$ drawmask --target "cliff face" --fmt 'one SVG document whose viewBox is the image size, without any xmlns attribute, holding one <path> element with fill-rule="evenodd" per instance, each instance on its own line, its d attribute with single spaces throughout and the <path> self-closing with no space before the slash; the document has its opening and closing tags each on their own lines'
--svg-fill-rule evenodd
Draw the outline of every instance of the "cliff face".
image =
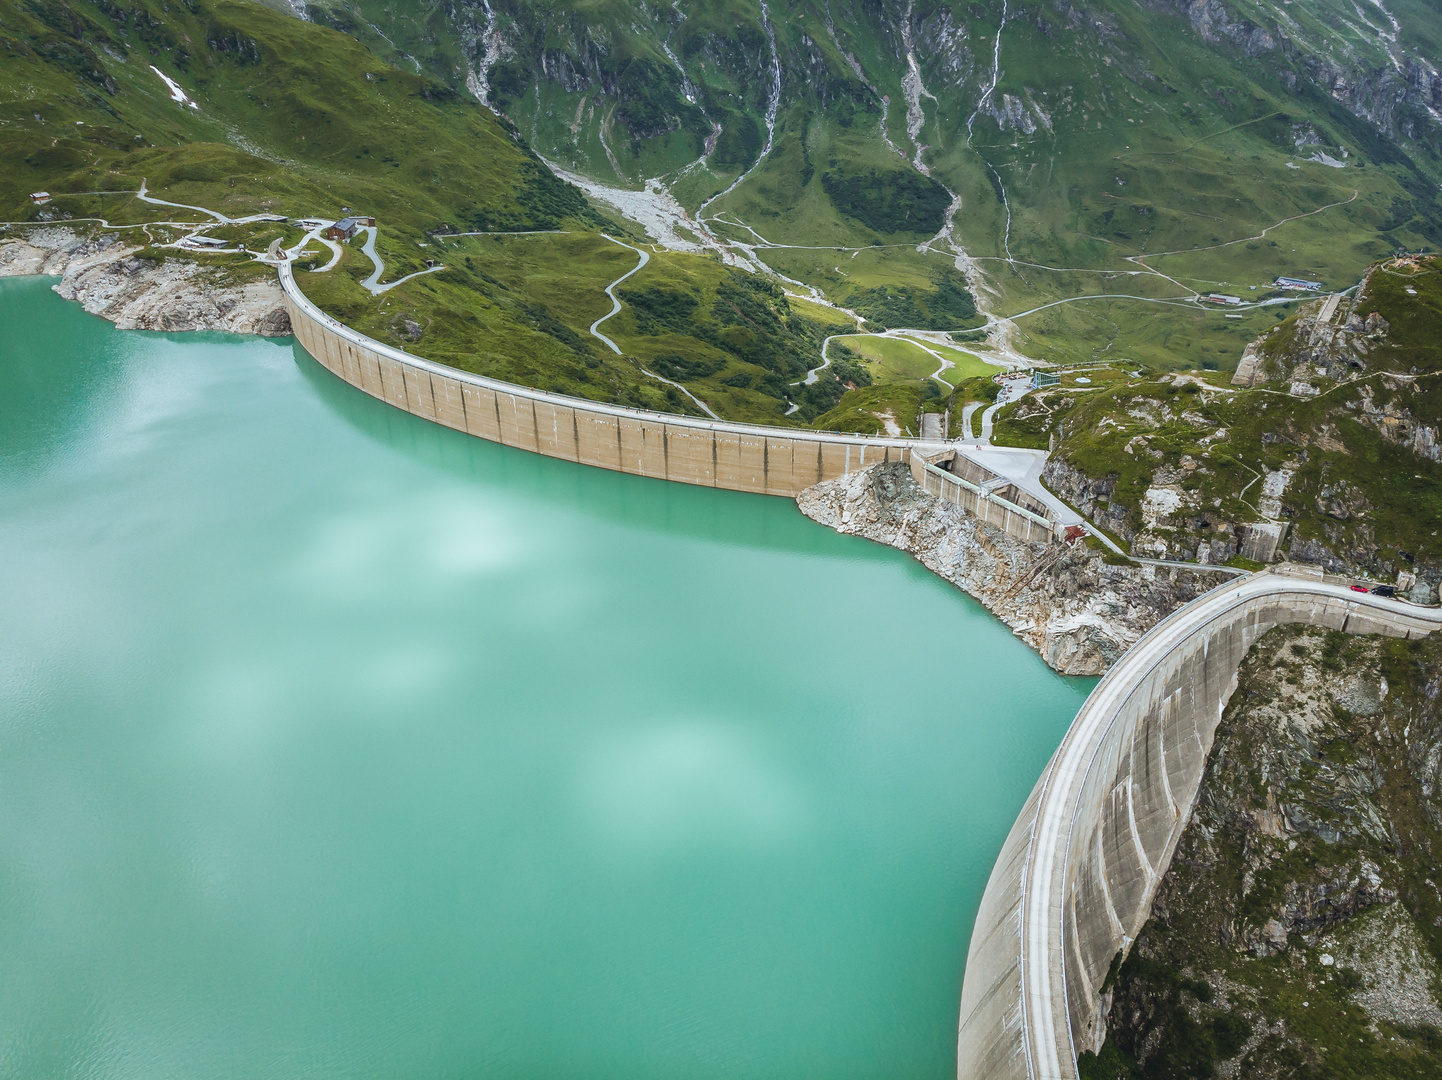
<svg viewBox="0 0 1442 1080">
<path fill-rule="evenodd" d="M 0 241 L 0 277 L 38 274 L 62 277 L 54 288 L 62 297 L 80 302 L 86 311 L 114 322 L 119 328 L 166 331 L 217 330 L 266 336 L 286 336 L 292 332 L 280 285 L 272 278 L 236 280 L 223 271 L 180 258 L 154 259 L 137 257 L 138 248 L 127 245 L 111 233 L 83 237 L 67 227 L 53 226 L 31 230 L 24 238 Z"/>
<path fill-rule="evenodd" d="M 1442 709 L 1442 641 L 1401 642 L 1289 627 L 1272 631 L 1250 652 L 1219 727 L 1198 800 L 1145 928 L 1109 984 L 1108 1044 L 1081 1063 L 1087 1080 L 1149 1076 L 1296 1077 L 1434 1077 L 1442 1074 L 1442 849 Z"/>
<path fill-rule="evenodd" d="M 1355 296 L 1336 295 L 1308 303 L 1252 343 L 1229 386 L 1207 373 L 1091 372 L 1091 385 L 1044 388 L 1003 409 L 997 420 L 998 442 L 1053 448 L 1043 477 L 1049 487 L 1096 523 L 1129 543 L 1131 554 L 1216 563 L 1239 557 L 1260 563 L 1288 560 L 1320 565 L 1328 571 L 1393 584 L 1418 602 L 1430 602 L 1442 580 L 1442 380 L 1442 354 L 1437 329 L 1442 323 L 1442 260 L 1412 255 L 1374 265 Z"/>
<path fill-rule="evenodd" d="M 1156 621 L 1222 581 L 1217 574 L 1148 566 L 1111 565 L 1084 544 L 1047 546 L 1022 543 L 925 492 L 913 480 L 907 466 L 895 463 L 877 466 L 808 488 L 797 500 L 802 512 L 823 525 L 908 551 L 931 570 L 975 597 L 1059 672 L 1078 675 L 1100 675 Z"/>
</svg>

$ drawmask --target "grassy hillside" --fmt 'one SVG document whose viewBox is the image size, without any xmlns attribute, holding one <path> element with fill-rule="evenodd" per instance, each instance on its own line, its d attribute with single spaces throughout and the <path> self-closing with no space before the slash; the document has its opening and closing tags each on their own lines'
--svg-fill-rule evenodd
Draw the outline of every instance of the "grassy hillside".
<svg viewBox="0 0 1442 1080">
<path fill-rule="evenodd" d="M 374 298 L 358 286 L 373 266 L 355 244 L 332 274 L 307 273 L 325 259 L 303 262 L 298 281 L 322 306 L 380 339 L 472 371 L 599 399 L 680 412 L 698 412 L 688 398 L 641 370 L 685 383 L 722 415 L 768 422 L 804 423 L 831 406 L 843 391 L 833 375 L 803 394 L 789 386 L 818 362 L 822 323 L 793 313 L 773 283 L 699 257 L 663 253 L 631 283 L 627 311 L 607 327 L 627 353 L 617 357 L 587 330 L 609 307 L 603 287 L 635 263 L 636 255 L 601 236 L 603 228 L 627 236 L 625 228 L 596 214 L 576 189 L 556 179 L 520 135 L 467 94 L 379 59 L 354 37 L 248 0 L 199 0 L 183 6 L 144 0 L 123 8 L 105 0 L 0 0 L 0 149 L 0 215 L 14 223 L 72 219 L 81 227 L 206 218 L 202 213 L 145 204 L 134 196 L 144 181 L 154 196 L 238 216 L 260 212 L 338 217 L 348 208 L 376 215 L 387 281 L 423 268 L 430 257 L 448 268 Z M 274 225 L 216 226 L 210 234 L 259 249 L 278 236 L 293 244 L 301 234 Z M 700 318 L 646 321 L 645 300 L 684 294 Z M 239 256 L 192 256 L 223 265 L 238 274 L 271 272 Z M 166 243 L 178 232 L 154 226 L 126 233 L 135 242 Z M 45 189 L 56 197 L 43 207 L 30 203 L 29 192 Z M 173 80 L 187 100 L 176 101 L 157 70 Z M 156 258 L 186 256 L 152 247 Z M 786 421 L 791 396 L 802 406 Z M 458 237 L 456 231 L 504 235 Z"/>
<path fill-rule="evenodd" d="M 25 196 L 42 186 L 58 193 L 135 190 L 143 178 L 173 201 L 196 201 L 228 213 L 268 206 L 290 213 L 337 214 L 346 204 L 375 213 L 392 229 L 416 235 L 442 222 L 461 221 L 475 228 L 553 227 L 559 221 L 589 213 L 579 193 L 558 181 L 482 107 L 436 81 L 388 67 L 353 39 L 243 0 L 203 0 L 186 6 L 143 0 L 124 6 L 67 0 L 0 0 L 0 46 L 8 57 L 0 72 L 0 206 L 11 221 L 37 215 Z M 76 217 L 88 212 L 140 213 L 109 196 L 66 196 L 56 207 Z M 175 81 L 199 108 L 176 103 L 153 67 Z"/>
<path fill-rule="evenodd" d="M 1382 11 L 1326 0 L 1301 7 L 1264 0 L 1138 5 L 1120 0 L 1005 6 L 939 1 L 903 5 L 803 0 L 686 0 L 670 6 L 567 0 L 396 4 L 393 0 L 322 0 L 311 8 L 374 38 L 378 26 L 414 64 L 453 85 L 483 88 L 547 156 L 622 187 L 658 176 L 693 210 L 751 169 L 742 184 L 706 207 L 715 231 L 733 242 L 796 245 L 763 248 L 767 263 L 851 307 L 865 290 L 936 279 L 957 254 L 940 234 L 949 204 L 956 209 L 952 234 L 968 255 L 989 312 L 1014 319 L 1011 343 L 1032 358 L 1064 362 L 1123 359 L 1156 368 L 1232 367 L 1272 312 L 1250 308 L 1239 321 L 1201 310 L 1191 297 L 1214 289 L 1261 301 L 1277 274 L 1310 277 L 1343 289 L 1391 250 L 1442 243 L 1442 90 L 1429 73 L 1442 31 L 1436 6 L 1409 0 Z M 830 249 L 896 245 L 880 280 L 858 281 Z M 773 78 L 779 77 L 773 148 L 763 157 Z"/>
<path fill-rule="evenodd" d="M 1139 370 L 1089 373 L 1092 383 L 1036 393 L 1000 413 L 997 441 L 1058 448 L 1047 479 L 1139 553 L 1192 558 L 1203 548 L 1220 562 L 1235 554 L 1238 535 L 1247 523 L 1270 521 L 1285 528 L 1284 554 L 1390 582 L 1399 570 L 1419 573 L 1434 585 L 1442 578 L 1442 454 L 1436 442 L 1442 426 L 1442 268 L 1436 258 L 1390 262 L 1373 268 L 1359 294 L 1322 321 L 1323 301 L 1312 301 L 1256 342 L 1259 369 L 1255 386 L 1234 386 L 1206 373 L 1157 377 Z"/>
<path fill-rule="evenodd" d="M 709 257 L 664 253 L 627 285 L 627 310 L 608 324 L 627 355 L 618 358 L 587 330 L 607 304 L 600 291 L 627 256 L 599 232 L 640 241 L 640 229 L 600 217 L 529 148 L 623 186 L 657 174 L 722 242 L 863 316 L 867 328 L 950 330 L 988 356 L 977 327 L 1032 359 L 1230 372 L 1249 342 L 1297 308 L 1268 284 L 1281 272 L 1346 287 L 1396 245 L 1415 247 L 1438 233 L 1438 164 L 1425 92 L 1391 77 L 1437 41 L 1436 13 L 1425 4 L 1403 4 L 1396 41 L 1359 31 L 1355 14 L 1327 2 L 1295 14 L 1258 2 L 1209 11 L 1092 0 L 1083 5 L 992 8 L 934 0 L 901 8 L 842 0 L 692 0 L 644 10 L 630 0 L 520 2 L 317 0 L 304 22 L 278 1 L 1 0 L 0 201 L 11 221 L 61 215 L 137 223 L 158 215 L 129 196 L 145 178 L 159 196 L 225 211 L 339 215 L 346 206 L 378 215 L 388 280 L 438 257 L 448 269 L 374 299 L 357 288 L 370 262 L 349 250 L 335 281 L 302 274 L 303 285 L 393 343 L 441 352 L 460 365 L 653 407 L 694 407 L 640 369 L 655 361 L 724 415 L 790 423 L 823 422 L 855 380 L 801 381 L 827 330 L 850 329 L 836 313 L 752 288 Z M 695 321 L 647 316 L 648 288 L 690 295 Z M 872 382 L 931 393 L 917 363 L 872 365 Z M 441 239 L 441 233 L 541 230 L 567 233 L 567 240 Z M 1227 311 L 1197 305 L 1194 294 L 1217 290 L 1258 302 Z M 1319 95 L 1317 88 L 1375 61 L 1376 79 Z M 39 209 L 26 196 L 40 187 L 59 196 Z M 199 107 L 174 100 L 156 68 Z M 754 311 L 722 294 L 763 297 Z"/>
<path fill-rule="evenodd" d="M 625 305 L 603 328 L 625 353 L 619 357 L 588 332 L 592 322 L 612 309 L 603 287 L 636 265 L 636 253 L 597 234 L 578 230 L 559 234 L 436 238 L 432 248 L 448 269 L 410 282 L 376 299 L 357 284 L 372 269 L 369 260 L 352 246 L 332 274 L 299 275 L 302 286 L 322 306 L 365 333 L 443 363 L 526 385 L 637 406 L 700 415 L 700 410 L 679 391 L 645 375 L 642 369 L 684 385 L 722 416 L 765 423 L 800 424 L 815 417 L 827 399 L 810 400 L 791 387 L 817 360 L 825 325 L 796 313 L 771 281 L 695 256 L 661 252 L 617 290 Z M 841 395 L 833 376 L 820 391 L 836 386 L 830 401 Z M 787 419 L 789 397 L 803 406 Z M 396 276 L 415 267 L 397 259 Z"/>
</svg>

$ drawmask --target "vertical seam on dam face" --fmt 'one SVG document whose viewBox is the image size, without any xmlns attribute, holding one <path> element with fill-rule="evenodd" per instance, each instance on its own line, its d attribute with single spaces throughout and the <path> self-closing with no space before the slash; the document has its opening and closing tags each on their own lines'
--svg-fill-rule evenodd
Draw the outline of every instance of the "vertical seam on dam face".
<svg viewBox="0 0 1442 1080">
<path fill-rule="evenodd" d="M 1115 937 L 1121 938 L 1125 936 L 1125 927 L 1116 911 L 1111 895 L 1105 858 L 1105 848 L 1103 840 L 1104 828 L 1099 822 L 1094 837 L 1097 855 L 1095 861 L 1097 865 L 1099 886 L 1105 902 L 1105 910 Z"/>
<path fill-rule="evenodd" d="M 1266 572 L 1219 587 L 1164 619 L 1122 656 L 1089 696 L 1037 784 L 1003 847 L 979 908 L 966 965 L 960 1012 L 957 1073 L 960 1080 L 1076 1080 L 1076 1052 L 1094 1049 L 1100 1000 L 1095 994 L 1117 954 L 1128 950 L 1149 915 L 1153 897 L 1197 800 L 1211 742 L 1247 651 L 1263 633 L 1282 623 L 1301 622 L 1357 633 L 1380 633 L 1412 639 L 1442 627 L 1442 612 L 1378 598 L 1362 599 L 1342 585 Z M 1168 724 L 1184 739 L 1167 749 L 1165 731 Z"/>
<path fill-rule="evenodd" d="M 1180 809 L 1173 795 L 1171 788 L 1166 748 L 1166 732 L 1165 723 L 1158 724 L 1158 741 L 1159 771 L 1166 799 L 1174 818 L 1180 817 Z M 1179 688 L 1177 695 L 1182 694 Z"/>
<path fill-rule="evenodd" d="M 296 338 L 327 370 L 369 395 L 426 420 L 454 428 L 455 405 L 447 396 L 454 385 L 460 398 L 460 430 L 473 436 L 581 464 L 693 484 L 793 498 L 814 484 L 852 471 L 852 462 L 867 460 L 866 449 L 880 447 L 887 461 L 893 448 L 904 462 L 919 439 L 840 434 L 737 423 L 650 412 L 521 387 L 438 364 L 385 345 L 347 327 L 324 313 L 299 290 L 291 265 L 283 263 L 278 272 Z M 495 423 L 494 433 L 473 422 L 466 398 L 471 394 L 489 395 Z M 805 477 L 797 466 L 811 444 L 816 448 L 815 479 Z M 791 455 L 792 466 L 774 476 L 769 457 L 772 450 Z M 608 427 L 615 431 L 617 453 L 613 464 L 600 449 Z M 570 446 L 561 433 L 560 409 L 570 411 L 572 420 Z M 531 442 L 527 444 L 521 419 L 522 402 L 529 403 Z M 543 433 L 538 415 L 543 405 L 551 410 L 550 434 Z M 759 444 L 763 454 L 759 476 L 748 448 Z M 635 460 L 627 454 L 627 439 L 634 439 Z M 437 376 L 444 381 L 445 394 L 436 395 Z"/>
</svg>

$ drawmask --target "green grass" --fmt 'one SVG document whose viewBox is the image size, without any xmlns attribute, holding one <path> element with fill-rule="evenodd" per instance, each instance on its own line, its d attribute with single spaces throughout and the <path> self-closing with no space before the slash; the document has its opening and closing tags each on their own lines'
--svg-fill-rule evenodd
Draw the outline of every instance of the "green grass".
<svg viewBox="0 0 1442 1080">
<path fill-rule="evenodd" d="M 790 307 L 800 315 L 826 328 L 829 333 L 836 333 L 855 327 L 855 321 L 845 313 L 826 306 L 793 296 L 789 296 Z"/>
<path fill-rule="evenodd" d="M 800 302 L 775 307 L 777 326 L 711 323 L 727 272 L 706 258 L 659 255 L 627 288 L 690 289 L 708 323 L 645 333 L 631 309 L 606 326 L 628 355 L 618 360 L 585 331 L 618 256 L 595 233 L 638 234 L 600 216 L 533 157 L 528 141 L 579 170 L 625 186 L 664 174 L 693 209 L 749 167 L 761 144 L 770 50 L 755 0 L 721 0 L 641 13 L 631 0 L 563 0 L 502 11 L 510 54 L 489 75 L 504 121 L 469 96 L 456 10 L 429 0 L 316 0 L 309 23 L 250 0 L 134 0 L 126 9 L 87 0 L 0 0 L 0 34 L 8 51 L 0 82 L 0 215 L 18 221 L 58 213 L 131 224 L 157 220 L 157 210 L 125 196 L 69 193 L 137 189 L 226 211 L 335 215 L 346 206 L 378 215 L 388 279 L 420 267 L 439 245 L 472 261 L 373 301 L 353 288 L 365 260 L 344 265 L 350 280 L 306 285 L 390 341 L 404 306 L 440 359 L 590 395 L 686 410 L 694 407 L 638 370 L 660 362 L 725 416 L 778 423 L 814 423 L 840 406 L 846 386 L 828 375 L 813 387 L 792 387 L 827 333 L 847 324 L 836 312 Z M 917 50 L 930 94 L 921 139 L 931 173 L 963 199 L 956 234 L 986 275 L 995 312 L 1017 318 L 1016 346 L 1038 359 L 1229 371 L 1249 341 L 1292 308 L 1228 313 L 1174 303 L 1191 289 L 1260 297 L 1278 272 L 1349 284 L 1385 249 L 1425 244 L 1442 219 L 1434 189 L 1442 167 L 1425 144 L 1391 144 L 1324 97 L 1288 92 L 1273 60 L 1232 55 L 1198 40 L 1180 16 L 1097 0 L 1109 37 L 1087 22 L 1062 34 L 1011 22 L 996 96 L 1025 103 L 1031 132 L 977 114 L 975 78 L 937 71 L 931 51 Z M 934 190 L 881 137 L 911 156 L 893 26 L 847 0 L 822 8 L 777 0 L 771 14 L 784 66 L 806 55 L 806 78 L 787 67 L 774 149 L 741 186 L 711 207 L 790 247 L 760 252 L 779 272 L 812 283 L 877 326 L 926 326 L 962 332 L 980 326 L 952 254 L 925 245 L 935 224 Z M 498 248 L 429 239 L 435 229 L 557 228 L 578 234 L 565 244 Z M 607 41 L 582 64 L 621 96 L 539 78 L 539 54 L 571 56 L 592 30 Z M 997 12 L 937 4 L 970 41 L 990 42 Z M 1341 171 L 1301 160 L 1292 138 L 1303 124 L 1349 163 Z M 873 213 L 825 178 L 884 176 Z M 900 344 L 878 366 L 879 379 L 930 380 Z M 173 76 L 201 107 L 193 111 L 171 101 L 149 64 Z M 1428 13 L 1403 0 L 1423 51 L 1434 44 Z M 1329 0 L 1326 15 L 1297 15 L 1320 35 L 1344 33 Z M 723 136 L 709 164 L 690 168 L 714 119 Z M 40 187 L 62 194 L 50 207 L 36 209 L 26 196 Z M 969 359 L 945 378 L 959 382 L 987 370 Z M 749 232 L 713 221 L 717 234 L 751 242 Z M 1001 191 L 1012 209 L 1009 263 Z M 234 238 L 257 245 L 266 234 L 236 230 Z M 1003 434 L 1036 441 L 1012 419 Z M 691 80 L 685 87 L 662 41 Z"/>
<path fill-rule="evenodd" d="M 904 435 L 916 435 L 917 415 L 921 412 L 925 395 L 920 387 L 913 383 L 866 387 L 848 391 L 837 407 L 818 417 L 813 425 L 818 430 L 880 434 L 887 433 L 886 418 Z"/>
<path fill-rule="evenodd" d="M 136 0 L 133 14 L 79 0 L 49 0 L 22 8 L 15 0 L 0 0 L 0 14 L 12 56 L 0 73 L 0 212 L 14 221 L 36 215 L 26 196 L 40 186 L 56 192 L 137 189 L 143 176 L 160 197 L 206 205 L 231 214 L 270 208 L 289 214 L 337 214 L 347 205 L 376 214 L 386 230 L 416 238 L 441 223 L 474 228 L 551 227 L 564 219 L 588 219 L 591 213 L 576 190 L 555 180 L 484 108 L 438 82 L 389 67 L 350 37 L 242 0 L 197 0 L 189 7 Z M 191 110 L 170 100 L 151 63 L 172 77 L 202 107 Z M 87 206 L 64 209 L 78 216 Z"/>
<path fill-rule="evenodd" d="M 1001 369 L 968 352 L 927 342 L 925 348 L 910 338 L 859 334 L 834 338 L 833 343 L 841 342 L 864 359 L 876 384 L 929 382 L 941 366 L 941 362 L 928 349 L 940 354 L 955 365 L 939 372 L 935 377 L 953 388 L 966 380 L 995 374 Z"/>
<path fill-rule="evenodd" d="M 1249 297 L 1279 273 L 1303 274 L 1343 288 L 1386 251 L 1442 241 L 1442 158 L 1432 138 L 1387 137 L 1346 111 L 1301 65 L 1303 55 L 1350 58 L 1367 70 L 1391 66 L 1380 44 L 1339 0 L 1286 10 L 1300 46 L 1253 54 L 1197 34 L 1183 13 L 1113 0 L 1088 0 L 1076 24 L 1051 12 L 1011 18 L 1002 37 L 1002 77 L 989 103 L 1014 102 L 1026 117 L 1022 126 L 976 111 L 1000 11 L 986 5 L 934 3 L 917 16 L 928 28 L 914 50 L 930 95 L 919 140 L 932 175 L 962 198 L 956 234 L 988 279 L 996 312 L 1004 316 L 1098 292 L 1146 297 L 1080 301 L 1020 318 L 1017 344 L 1038 358 L 1066 362 L 1120 359 L 1158 369 L 1230 369 L 1273 312 L 1246 313 L 1243 319 L 1148 302 L 1218 289 Z M 730 183 L 759 153 L 771 54 L 756 0 L 731 0 L 642 8 L 631 0 L 556 0 L 544 5 L 511 5 L 501 17 L 511 55 L 490 74 L 503 108 L 544 153 L 609 182 L 638 185 L 644 176 L 664 176 L 692 210 Z M 769 7 L 784 74 L 775 148 L 742 185 L 710 209 L 736 216 L 776 243 L 868 249 L 865 253 L 768 249 L 767 262 L 852 307 L 874 289 L 934 291 L 952 255 L 916 251 L 919 223 L 865 213 L 826 192 L 826 176 L 903 175 L 916 147 L 907 134 L 902 80 L 908 68 L 895 20 L 848 0 L 822 5 L 777 0 Z M 314 4 L 387 55 L 416 57 L 427 73 L 460 88 L 467 70 L 457 41 L 472 19 L 430 0 L 401 6 L 390 0 L 319 0 Z M 1442 37 L 1433 9 L 1417 0 L 1399 0 L 1405 47 L 1435 57 Z M 1294 141 L 1303 132 L 1348 166 L 1337 170 L 1307 160 Z M 708 163 L 692 167 L 706 124 L 723 127 L 721 147 Z M 944 24 L 971 57 L 961 69 L 934 42 Z M 1237 10 L 1263 27 L 1276 23 L 1276 5 L 1240 0 Z M 683 69 L 697 100 L 684 100 L 674 65 Z M 570 68 L 569 91 L 541 72 Z M 1129 257 L 1143 257 L 1161 273 L 1143 275 Z M 717 232 L 750 242 L 750 234 L 717 224 Z M 382 26 L 394 47 L 367 27 Z"/>
<path fill-rule="evenodd" d="M 1357 311 L 1378 311 L 1398 328 L 1385 344 L 1373 346 L 1357 382 L 1322 383 L 1323 395 L 1309 399 L 1291 397 L 1273 387 L 1205 392 L 1150 375 L 1134 380 L 1115 370 L 1082 393 L 1074 386 L 1037 392 L 999 412 L 995 436 L 999 444 L 1045 448 L 1055 435 L 1059 455 L 1091 478 L 1112 478 L 1111 506 L 1125 508 L 1136 526 L 1144 494 L 1160 470 L 1181 478 L 1184 458 L 1195 464 L 1179 483 L 1196 498 L 1199 529 L 1187 544 L 1207 538 L 1209 528 L 1257 520 L 1258 474 L 1287 467 L 1294 472 L 1284 499 L 1294 540 L 1317 541 L 1335 552 L 1355 550 L 1380 578 L 1389 578 L 1410 559 L 1442 559 L 1442 466 L 1384 437 L 1376 425 L 1359 420 L 1364 395 L 1375 408 L 1409 413 L 1428 425 L 1442 422 L 1442 346 L 1433 329 L 1442 310 L 1442 278 L 1431 261 L 1421 273 L 1403 276 L 1379 270 L 1372 275 Z M 1294 320 L 1286 320 L 1273 337 L 1295 363 Z M 1354 493 L 1359 509 L 1338 514 L 1328 501 L 1340 491 Z M 1405 385 L 1380 377 L 1387 370 L 1419 375 Z"/>
<path fill-rule="evenodd" d="M 603 287 L 635 264 L 636 255 L 598 235 L 601 227 L 628 234 L 592 211 L 574 188 L 556 181 L 512 131 L 472 99 L 432 79 L 390 67 L 350 36 L 243 0 L 199 0 L 185 8 L 141 0 L 148 26 L 141 34 L 120 10 L 79 0 L 44 0 L 26 8 L 0 0 L 0 23 L 18 60 L 0 70 L 0 203 L 11 220 L 103 217 L 116 224 L 205 219 L 204 214 L 145 205 L 130 195 L 145 179 L 154 195 L 239 216 L 259 212 L 339 216 L 347 206 L 377 215 L 386 281 L 422 269 L 430 257 L 448 267 L 374 298 L 358 286 L 372 264 L 354 247 L 331 274 L 298 273 L 302 288 L 329 312 L 378 339 L 453 366 L 528 385 L 659 410 L 698 412 L 686 396 L 643 373 L 642 366 L 683 382 L 724 416 L 764 422 L 803 424 L 833 406 L 845 390 L 833 377 L 799 391 L 787 386 L 818 362 L 823 324 L 794 313 L 774 285 L 697 256 L 659 254 L 626 288 L 688 291 L 698 299 L 697 324 L 643 329 L 632 303 L 606 329 L 626 353 L 618 357 L 588 332 L 591 322 L 611 308 Z M 263 249 L 282 229 L 259 225 L 210 228 L 212 234 Z M 171 101 L 148 64 L 153 60 L 201 106 L 192 110 Z M 447 237 L 444 231 L 558 229 L 568 235 Z M 271 272 L 233 257 L 195 256 L 241 275 Z M 27 194 L 42 187 L 58 195 L 53 203 L 35 208 Z M 845 318 L 807 303 L 833 329 Z M 148 233 L 152 241 L 174 240 L 180 233 L 161 227 Z M 793 397 L 803 408 L 785 418 Z"/>
<path fill-rule="evenodd" d="M 991 363 L 976 354 L 960 349 L 932 344 L 928 342 L 928 346 L 944 356 L 952 362 L 953 366 L 943 373 L 941 377 L 957 386 L 962 382 L 980 377 L 988 378 L 1001 370 L 999 366 Z"/>
<path fill-rule="evenodd" d="M 866 360 L 876 384 L 915 382 L 928 379 L 941 365 L 937 359 L 909 340 L 902 338 L 891 338 L 867 335 L 856 335 L 837 339 Z"/>
</svg>

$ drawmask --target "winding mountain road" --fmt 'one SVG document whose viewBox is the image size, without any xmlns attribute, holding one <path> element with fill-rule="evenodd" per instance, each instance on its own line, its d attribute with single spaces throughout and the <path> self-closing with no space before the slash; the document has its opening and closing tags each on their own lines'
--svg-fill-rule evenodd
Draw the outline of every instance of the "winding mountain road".
<svg viewBox="0 0 1442 1080">
<path fill-rule="evenodd" d="M 599 331 L 599 327 L 622 310 L 622 302 L 615 296 L 614 289 L 623 282 L 638 272 L 648 264 L 651 257 L 648 252 L 624 243 L 607 234 L 601 234 L 610 241 L 639 255 L 639 263 L 629 271 L 619 277 L 606 286 L 604 292 L 611 299 L 613 306 L 611 310 L 591 324 L 590 333 L 605 344 L 619 356 L 622 351 L 613 340 Z"/>
<path fill-rule="evenodd" d="M 155 198 L 147 194 L 147 181 L 142 179 L 141 185 L 135 196 L 138 200 L 153 205 L 193 210 L 207 215 L 215 219 L 219 224 L 230 224 L 235 220 L 221 213 L 203 207 L 186 204 L 182 204 Z"/>
<path fill-rule="evenodd" d="M 360 285 L 376 297 L 412 279 L 447 269 L 444 265 L 437 265 L 418 271 L 386 284 L 380 284 L 379 279 L 384 272 L 384 263 L 376 251 L 375 244 L 377 237 L 377 229 L 373 226 L 363 226 L 368 235 L 362 249 L 373 263 L 373 272 Z"/>
<path fill-rule="evenodd" d="M 623 352 L 612 339 L 600 332 L 599 327 L 622 310 L 622 304 L 613 289 L 642 269 L 649 263 L 651 256 L 644 250 L 624 243 L 607 234 L 601 234 L 609 241 L 638 254 L 639 260 L 636 266 L 607 285 L 604 292 L 612 300 L 612 310 L 591 324 L 590 333 L 605 344 L 618 356 Z M 711 418 L 717 420 L 722 419 L 710 407 L 682 384 L 656 374 L 639 364 L 641 371 L 649 377 L 679 390 Z"/>
</svg>

